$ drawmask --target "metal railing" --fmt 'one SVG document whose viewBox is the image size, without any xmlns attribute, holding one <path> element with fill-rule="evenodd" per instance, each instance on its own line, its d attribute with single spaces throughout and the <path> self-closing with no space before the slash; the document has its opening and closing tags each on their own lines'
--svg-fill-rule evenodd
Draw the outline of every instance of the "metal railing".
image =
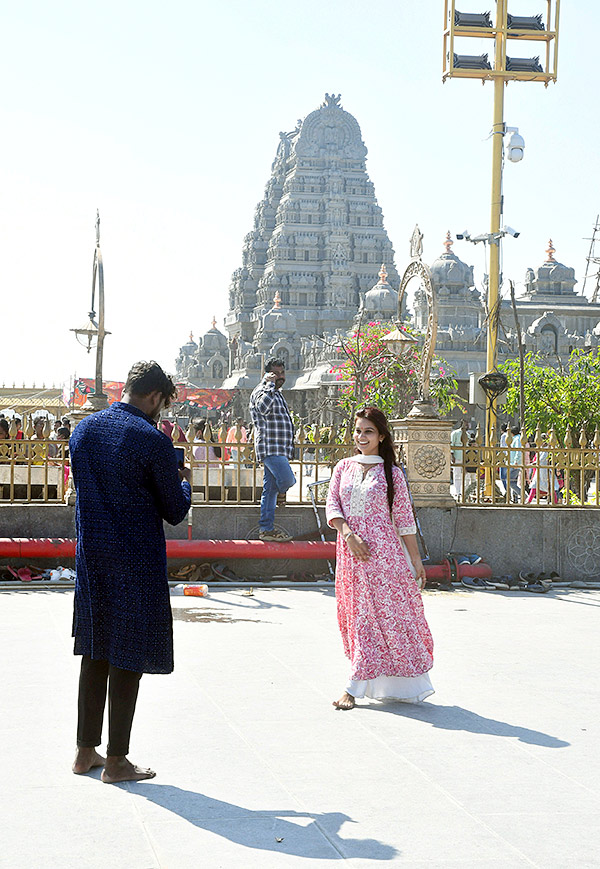
<svg viewBox="0 0 600 869">
<path fill-rule="evenodd" d="M 178 430 L 173 430 L 174 445 L 185 450 L 186 463 L 192 470 L 193 503 L 222 503 L 253 504 L 260 501 L 263 479 L 263 467 L 256 462 L 253 444 L 246 441 L 241 428 L 236 428 L 227 441 L 228 431 L 225 426 L 214 432 L 207 426 L 202 440 L 191 440 L 193 432 L 188 429 L 187 436 L 188 442 L 177 442 Z M 319 480 L 328 481 L 335 463 L 354 452 L 354 446 L 348 431 L 341 432 L 334 427 L 301 426 L 297 431 L 293 457 L 290 461 L 297 482 L 286 494 L 286 502 L 291 503 L 306 504 L 311 502 L 308 486 Z M 317 502 L 323 503 L 326 496 L 326 487 L 315 486 L 314 496 Z"/>
<path fill-rule="evenodd" d="M 207 424 L 203 439 L 193 441 L 194 431 L 188 428 L 186 441 L 177 442 L 182 429 L 174 426 L 172 438 L 175 446 L 184 450 L 186 465 L 192 470 L 193 504 L 255 504 L 260 501 L 263 479 L 263 466 L 255 461 L 254 445 L 246 441 L 241 428 L 229 435 L 226 426 L 213 432 Z M 0 440 L 0 503 L 62 503 L 74 492 L 70 473 L 68 442 L 28 437 L 17 441 L 14 429 L 12 438 Z M 285 496 L 288 503 L 311 504 L 309 486 L 319 480 L 327 481 L 335 464 L 342 458 L 353 453 L 354 449 L 350 435 L 333 427 L 302 426 L 297 430 L 293 458 L 290 462 L 297 481 Z M 326 486 L 312 486 L 316 502 L 323 503 L 326 496 Z"/>
<path fill-rule="evenodd" d="M 479 429 L 470 441 L 464 432 L 461 445 L 452 445 L 452 495 L 464 506 L 600 507 L 600 433 L 597 429 L 591 438 L 583 431 L 575 438 L 569 431 L 560 443 L 553 430 L 546 436 L 539 430 L 523 444 L 508 435 L 506 446 L 484 446 Z M 257 504 L 262 496 L 263 466 L 256 462 L 253 444 L 247 442 L 241 429 L 230 432 L 224 427 L 214 431 L 207 424 L 202 440 L 192 440 L 195 431 L 188 429 L 187 440 L 180 443 L 181 430 L 177 425 L 173 430 L 173 442 L 184 450 L 186 463 L 192 470 L 193 504 Z M 0 440 L 0 503 L 63 503 L 73 494 L 67 441 L 31 437 L 28 425 L 25 438 L 19 440 L 14 436 Z M 287 492 L 286 501 L 291 504 L 311 504 L 311 486 L 316 502 L 323 504 L 327 493 L 327 486 L 314 486 L 315 481 L 327 481 L 336 462 L 354 452 L 351 430 L 313 426 L 299 426 L 291 465 L 298 482 Z"/>
<path fill-rule="evenodd" d="M 569 430 L 561 443 L 553 429 L 547 435 L 538 428 L 534 436 L 520 440 L 508 433 L 505 446 L 488 447 L 483 444 L 479 429 L 471 441 L 464 432 L 461 446 L 452 446 L 453 494 L 457 501 L 467 506 L 590 507 L 600 508 L 600 433 L 597 429 L 591 439 L 583 429 L 576 438 Z"/>
<path fill-rule="evenodd" d="M 0 502 L 64 502 L 70 472 L 67 441 L 32 438 L 24 438 L 19 440 L 7 439 L 0 440 Z"/>
</svg>

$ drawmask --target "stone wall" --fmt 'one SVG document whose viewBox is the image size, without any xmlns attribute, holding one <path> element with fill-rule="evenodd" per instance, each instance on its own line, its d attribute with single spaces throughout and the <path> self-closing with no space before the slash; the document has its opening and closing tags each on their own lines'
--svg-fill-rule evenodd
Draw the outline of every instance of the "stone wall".
<svg viewBox="0 0 600 869">
<path fill-rule="evenodd" d="M 453 507 L 449 509 L 426 507 L 417 510 L 433 563 L 439 563 L 449 551 L 480 554 L 491 565 L 494 575 L 527 571 L 556 570 L 567 580 L 600 579 L 600 511 L 591 509 L 498 507 Z M 71 537 L 75 535 L 74 508 L 60 505 L 1 505 L 0 510 L 0 537 Z M 193 537 L 199 539 L 233 539 L 258 538 L 259 506 L 202 506 L 193 507 Z M 289 574 L 294 571 L 324 572 L 328 569 L 325 562 L 290 561 L 257 561 L 243 560 L 227 562 L 238 574 L 248 576 Z M 276 512 L 276 523 L 296 537 L 316 530 L 315 518 L 311 506 L 289 506 Z M 187 520 L 175 527 L 165 526 L 167 538 L 187 539 Z"/>
<path fill-rule="evenodd" d="M 537 572 L 555 570 L 566 580 L 588 580 L 600 578 L 600 511 L 591 509 L 511 507 L 455 507 L 448 510 L 421 507 L 418 512 L 423 532 L 429 548 L 432 562 L 439 562 L 448 551 L 480 554 L 491 565 L 494 575 L 517 574 L 520 570 Z"/>
</svg>

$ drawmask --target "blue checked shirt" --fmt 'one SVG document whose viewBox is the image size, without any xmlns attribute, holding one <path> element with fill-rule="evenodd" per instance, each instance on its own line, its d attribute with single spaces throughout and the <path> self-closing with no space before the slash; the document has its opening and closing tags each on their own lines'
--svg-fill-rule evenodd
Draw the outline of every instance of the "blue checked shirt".
<svg viewBox="0 0 600 869">
<path fill-rule="evenodd" d="M 254 429 L 254 440 L 256 457 L 258 461 L 263 461 L 265 456 L 275 455 L 284 456 L 292 460 L 294 451 L 294 427 L 287 404 L 280 390 L 275 389 L 275 382 L 263 381 L 252 391 L 249 407 Z"/>
</svg>

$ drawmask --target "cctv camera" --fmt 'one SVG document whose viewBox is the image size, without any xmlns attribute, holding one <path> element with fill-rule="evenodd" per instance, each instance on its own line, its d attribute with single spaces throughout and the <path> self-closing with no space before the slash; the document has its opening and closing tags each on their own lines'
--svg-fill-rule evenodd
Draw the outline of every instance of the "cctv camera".
<svg viewBox="0 0 600 869">
<path fill-rule="evenodd" d="M 456 238 L 457 240 L 461 240 L 466 239 L 467 241 L 470 237 L 470 234 L 468 230 L 464 230 L 464 231 L 460 233 L 456 233 Z"/>
<path fill-rule="evenodd" d="M 504 229 L 505 233 L 515 238 L 519 238 L 520 232 L 509 226 L 506 226 Z"/>
</svg>

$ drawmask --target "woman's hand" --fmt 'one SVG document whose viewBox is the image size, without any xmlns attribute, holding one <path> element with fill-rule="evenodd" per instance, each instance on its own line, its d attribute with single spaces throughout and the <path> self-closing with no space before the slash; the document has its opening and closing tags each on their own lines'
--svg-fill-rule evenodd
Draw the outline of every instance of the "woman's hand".
<svg viewBox="0 0 600 869">
<path fill-rule="evenodd" d="M 425 586 L 427 581 L 425 568 L 419 558 L 419 562 L 413 564 L 416 572 L 415 581 L 419 584 L 421 591 Z"/>
<path fill-rule="evenodd" d="M 367 543 L 355 533 L 351 533 L 346 538 L 347 545 L 352 555 L 360 561 L 366 562 L 370 557 L 370 551 Z"/>
</svg>

